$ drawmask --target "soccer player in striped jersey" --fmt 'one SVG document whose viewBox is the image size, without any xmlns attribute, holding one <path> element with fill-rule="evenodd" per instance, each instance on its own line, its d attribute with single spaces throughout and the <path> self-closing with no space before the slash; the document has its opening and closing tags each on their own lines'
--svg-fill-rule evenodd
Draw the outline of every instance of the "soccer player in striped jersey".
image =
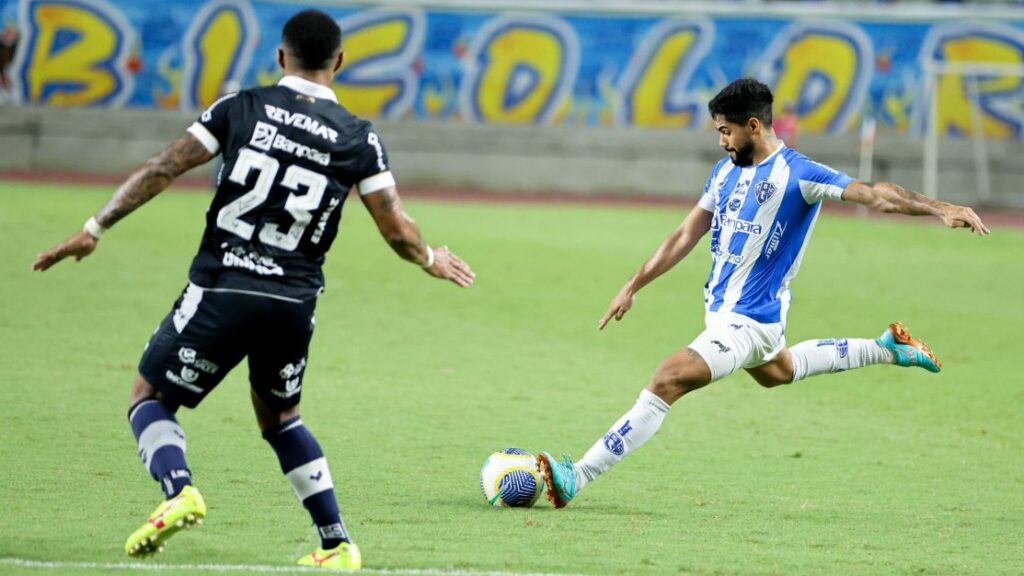
<svg viewBox="0 0 1024 576">
<path fill-rule="evenodd" d="M 654 436 L 672 405 L 686 394 L 743 368 L 762 386 L 774 387 L 817 375 L 881 364 L 920 367 L 936 373 L 942 366 L 931 350 L 899 323 L 893 323 L 876 339 L 833 338 L 801 342 L 787 349 L 784 334 L 787 313 L 791 298 L 789 284 L 796 275 L 824 199 L 849 201 L 890 213 L 935 216 L 951 228 L 965 228 L 984 237 L 989 231 L 972 209 L 938 201 L 887 182 L 862 182 L 816 162 L 786 146 L 772 131 L 772 94 L 767 86 L 753 79 L 740 79 L 725 87 L 708 105 L 719 136 L 719 143 L 728 155 L 713 168 L 698 204 L 622 288 L 597 326 L 602 330 L 612 318 L 620 321 L 633 305 L 636 293 L 685 258 L 704 235 L 711 231 L 711 271 L 704 289 L 706 329 L 686 348 L 665 358 L 635 404 L 575 463 L 566 455 L 561 462 L 545 451 L 538 454 L 538 465 L 547 483 L 547 497 L 561 509 L 588 484 Z"/>
</svg>

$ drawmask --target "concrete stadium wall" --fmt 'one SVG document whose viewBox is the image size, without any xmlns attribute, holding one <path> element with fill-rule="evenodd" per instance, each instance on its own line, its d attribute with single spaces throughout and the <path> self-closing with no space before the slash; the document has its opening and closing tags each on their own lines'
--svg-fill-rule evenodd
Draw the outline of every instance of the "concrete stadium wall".
<svg viewBox="0 0 1024 576">
<path fill-rule="evenodd" d="M 712 131 L 643 130 L 588 127 L 481 126 L 468 124 L 408 122 L 380 122 L 376 125 L 387 147 L 399 185 L 467 187 L 503 191 L 637 194 L 697 197 L 710 168 L 722 155 Z M 168 111 L 0 107 L 0 170 L 102 174 L 126 174 L 183 132 L 194 116 Z M 1024 142 L 988 141 L 993 197 L 984 203 L 976 194 L 976 176 L 971 141 L 942 141 L 940 149 L 939 198 L 991 207 L 1024 208 L 1024 193 L 1018 184 L 1024 177 Z M 922 141 L 882 133 L 877 141 L 873 180 L 892 180 L 916 191 L 922 189 Z M 797 148 L 815 159 L 857 176 L 858 142 L 851 136 L 802 136 Z M 211 176 L 211 167 L 204 167 L 197 175 Z"/>
</svg>

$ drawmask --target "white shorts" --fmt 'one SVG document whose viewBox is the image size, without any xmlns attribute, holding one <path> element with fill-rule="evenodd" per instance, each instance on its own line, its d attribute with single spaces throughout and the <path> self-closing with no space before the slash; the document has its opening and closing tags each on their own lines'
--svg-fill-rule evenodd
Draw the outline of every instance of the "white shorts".
<svg viewBox="0 0 1024 576">
<path fill-rule="evenodd" d="M 713 381 L 720 379 L 742 368 L 752 368 L 769 362 L 777 356 L 785 346 L 784 327 L 782 323 L 761 324 L 745 316 L 732 313 L 716 313 L 708 312 L 705 317 L 706 329 L 688 346 L 703 358 L 710 368 Z"/>
</svg>

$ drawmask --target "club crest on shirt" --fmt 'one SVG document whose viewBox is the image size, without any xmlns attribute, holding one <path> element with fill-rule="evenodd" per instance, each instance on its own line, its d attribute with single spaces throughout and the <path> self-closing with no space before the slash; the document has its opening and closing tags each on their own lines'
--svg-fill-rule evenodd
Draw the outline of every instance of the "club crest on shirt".
<svg viewBox="0 0 1024 576">
<path fill-rule="evenodd" d="M 769 181 L 760 181 L 755 186 L 755 198 L 759 204 L 763 204 L 777 192 L 777 186 L 773 183 Z"/>
</svg>

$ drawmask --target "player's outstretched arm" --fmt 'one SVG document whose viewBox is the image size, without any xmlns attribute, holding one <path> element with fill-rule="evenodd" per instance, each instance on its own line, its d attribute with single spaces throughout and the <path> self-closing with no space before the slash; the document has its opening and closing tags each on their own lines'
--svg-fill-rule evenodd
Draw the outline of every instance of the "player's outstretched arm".
<svg viewBox="0 0 1024 576">
<path fill-rule="evenodd" d="M 32 265 L 33 270 L 44 271 L 67 257 L 74 257 L 77 262 L 92 253 L 96 249 L 98 241 L 104 231 L 164 190 L 178 176 L 190 169 L 209 161 L 213 156 L 197 138 L 188 132 L 161 152 L 147 161 L 127 178 L 101 210 L 86 222 L 84 228 L 49 250 L 39 255 Z"/>
<path fill-rule="evenodd" d="M 686 218 L 662 243 L 655 252 L 643 265 L 637 273 L 630 278 L 615 297 L 606 313 L 598 322 L 598 329 L 603 330 L 613 316 L 618 322 L 630 310 L 634 303 L 636 293 L 645 286 L 680 262 L 711 228 L 713 214 L 698 206 L 693 208 Z"/>
<path fill-rule="evenodd" d="M 886 212 L 910 215 L 931 215 L 940 218 L 944 224 L 952 228 L 967 228 L 981 236 L 987 235 L 990 231 L 971 208 L 938 201 L 918 193 L 909 191 L 896 184 L 888 182 L 873 183 L 869 182 L 853 181 L 843 190 L 842 199 L 864 205 L 870 208 Z"/>
<path fill-rule="evenodd" d="M 469 266 L 445 246 L 432 248 L 424 242 L 417 224 L 404 210 L 396 189 L 392 186 L 360 196 L 375 222 L 381 235 L 398 255 L 408 261 L 418 264 L 429 274 L 437 278 L 449 280 L 461 287 L 468 287 L 475 281 L 475 275 Z"/>
</svg>

